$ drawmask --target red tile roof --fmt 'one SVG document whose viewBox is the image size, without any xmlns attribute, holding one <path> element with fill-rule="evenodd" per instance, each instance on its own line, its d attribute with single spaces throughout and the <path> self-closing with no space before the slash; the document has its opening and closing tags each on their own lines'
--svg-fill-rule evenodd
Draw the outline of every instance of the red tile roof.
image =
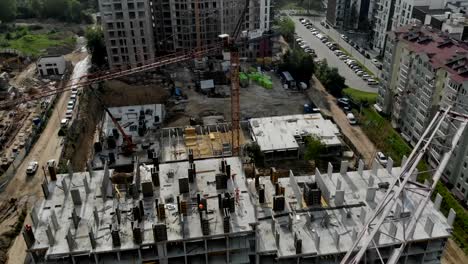
<svg viewBox="0 0 468 264">
<path fill-rule="evenodd" d="M 416 53 L 425 54 L 429 57 L 432 67 L 436 69 L 444 68 L 451 73 L 453 80 L 460 83 L 468 80 L 468 47 L 466 44 L 449 38 L 441 32 L 421 25 L 408 25 L 394 31 L 399 40 L 408 44 L 408 49 Z"/>
</svg>

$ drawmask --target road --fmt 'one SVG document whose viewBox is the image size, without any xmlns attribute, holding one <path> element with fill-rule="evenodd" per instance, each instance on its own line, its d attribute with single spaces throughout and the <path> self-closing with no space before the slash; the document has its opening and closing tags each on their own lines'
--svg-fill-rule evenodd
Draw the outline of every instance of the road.
<svg viewBox="0 0 468 264">
<path fill-rule="evenodd" d="M 44 179 L 44 175 L 41 168 L 48 160 L 52 159 L 59 160 L 63 145 L 63 138 L 57 134 L 60 128 L 60 122 L 66 111 L 69 98 L 71 92 L 67 91 L 61 94 L 53 110 L 46 127 L 28 155 L 18 169 L 15 176 L 0 195 L 0 208 L 8 208 L 9 201 L 13 198 L 17 198 L 16 207 L 21 208 L 26 205 L 30 208 L 40 199 L 43 197 L 41 185 Z M 87 74 L 89 63 L 89 57 L 86 52 L 80 51 L 70 57 L 75 66 L 71 79 L 75 79 Z M 22 237 L 20 234 L 14 241 L 8 253 L 9 257 L 9 263 L 24 263 L 26 246 Z M 0 234 L 11 229 L 11 224 L 15 223 L 18 216 L 18 211 L 7 216 L 3 216 L 4 221 L 0 223 Z M 34 176 L 26 176 L 26 169 L 29 162 L 35 160 L 39 162 L 40 168 Z M 71 80 L 69 84 L 73 84 L 74 80 Z M 26 222 L 31 221 L 27 217 Z"/>
<path fill-rule="evenodd" d="M 336 67 L 341 75 L 346 78 L 346 85 L 353 88 L 363 91 L 368 92 L 377 93 L 378 90 L 377 87 L 371 87 L 363 80 L 358 76 L 326 46 L 304 26 L 298 21 L 299 17 L 291 17 L 295 24 L 296 33 L 314 49 L 319 59 L 326 59 L 328 63 L 331 67 Z M 343 40 L 334 38 L 336 42 L 340 45 L 342 45 Z M 368 63 L 364 65 L 368 68 Z M 318 25 L 320 20 L 317 20 Z"/>
<path fill-rule="evenodd" d="M 307 94 L 314 104 L 318 106 L 325 115 L 331 116 L 339 128 L 344 137 L 348 139 L 357 151 L 367 166 L 371 165 L 376 152 L 376 148 L 359 126 L 351 126 L 348 121 L 346 115 L 336 103 L 336 99 L 325 90 L 325 89 L 315 76 L 313 78 L 313 84 L 311 88 L 307 90 Z"/>
</svg>

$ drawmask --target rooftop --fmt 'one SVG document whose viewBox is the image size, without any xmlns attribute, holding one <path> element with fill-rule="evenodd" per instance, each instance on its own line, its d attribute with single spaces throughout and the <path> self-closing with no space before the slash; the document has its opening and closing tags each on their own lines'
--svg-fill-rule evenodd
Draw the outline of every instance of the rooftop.
<svg viewBox="0 0 468 264">
<path fill-rule="evenodd" d="M 275 193 L 275 186 L 268 177 L 260 178 L 260 185 L 264 187 L 267 204 L 259 205 L 258 210 L 260 241 L 260 254 L 277 253 L 279 258 L 288 258 L 298 254 L 294 245 L 297 239 L 302 239 L 301 255 L 305 256 L 338 254 L 347 252 L 369 216 L 373 214 L 376 207 L 386 193 L 386 189 L 381 187 L 383 183 L 392 182 L 400 172 L 402 168 L 381 168 L 375 162 L 372 170 L 347 171 L 347 163 L 343 162 L 339 173 L 331 173 L 332 169 L 323 173 L 317 170 L 315 175 L 307 176 L 296 176 L 291 173 L 289 178 L 278 178 L 278 184 L 285 189 L 284 197 L 286 198 L 284 210 L 273 212 L 271 202 Z M 376 238 L 376 242 L 379 247 L 389 246 L 400 242 L 396 239 L 402 239 L 404 218 L 414 212 L 418 204 L 422 200 L 421 196 L 413 192 L 406 192 L 407 196 L 399 208 L 395 208 L 389 222 L 383 225 L 383 229 L 389 236 L 382 233 Z M 420 218 L 412 239 L 417 241 L 438 238 L 445 238 L 451 235 L 451 227 L 444 216 L 435 208 L 433 203 L 429 203 Z M 307 206 L 304 199 L 304 185 L 316 182 L 322 194 L 321 206 Z M 362 162 L 360 168 L 364 167 Z"/>
<path fill-rule="evenodd" d="M 324 144 L 328 146 L 340 146 L 342 143 L 339 137 L 340 133 L 337 127 L 332 121 L 324 119 L 321 114 L 314 114 L 292 115 L 250 119 L 249 122 L 254 139 L 258 144 L 262 151 L 268 151 L 288 149 L 295 149 L 299 148 L 298 137 L 303 137 L 313 135 L 321 139 Z"/>
<path fill-rule="evenodd" d="M 221 171 L 220 164 L 223 159 L 195 160 L 196 175 L 192 184 L 189 180 L 188 173 L 190 165 L 189 161 L 163 164 L 159 164 L 158 185 L 152 172 L 154 165 L 143 165 L 134 171 L 133 183 L 141 190 L 133 193 L 122 186 L 114 189 L 111 184 L 111 175 L 114 182 L 126 176 L 109 169 L 58 175 L 57 180 L 48 184 L 48 197 L 34 206 L 32 213 L 34 235 L 36 239 L 30 250 L 35 251 L 46 251 L 47 257 L 52 259 L 67 256 L 71 253 L 78 255 L 130 250 L 155 243 L 155 237 L 152 231 L 155 225 L 164 224 L 163 230 L 167 230 L 167 241 L 196 240 L 206 235 L 201 222 L 207 220 L 209 236 L 225 235 L 225 228 L 223 222 L 225 215 L 218 202 L 218 196 L 229 192 L 235 212 L 230 210 L 229 233 L 253 233 L 251 223 L 256 223 L 254 208 L 247 189 L 247 183 L 240 158 L 226 158 L 226 175 L 233 176 L 225 179 L 225 188 L 217 188 Z M 206 211 L 202 211 L 203 217 L 198 209 L 197 194 L 200 194 L 200 199 L 205 201 Z M 116 230 L 120 238 L 120 247 L 113 246 L 112 230 Z M 135 227 L 141 228 L 141 243 L 132 235 Z M 186 206 L 186 216 L 178 211 L 178 200 Z M 144 213 L 140 215 L 141 220 L 135 219 L 135 208 L 142 208 Z M 96 244 L 93 249 L 89 233 L 92 233 Z M 159 206 L 162 206 L 165 217 L 161 217 Z"/>
<path fill-rule="evenodd" d="M 468 80 L 468 64 L 464 63 L 455 69 L 448 64 L 455 58 L 468 62 L 466 59 L 468 55 L 468 46 L 462 43 L 450 38 L 444 33 L 425 26 L 417 25 L 408 25 L 396 30 L 395 33 L 398 38 L 408 44 L 408 48 L 412 51 L 416 53 L 426 54 L 430 59 L 432 66 L 436 69 L 443 68 L 452 74 L 451 77 L 459 83 Z"/>
</svg>

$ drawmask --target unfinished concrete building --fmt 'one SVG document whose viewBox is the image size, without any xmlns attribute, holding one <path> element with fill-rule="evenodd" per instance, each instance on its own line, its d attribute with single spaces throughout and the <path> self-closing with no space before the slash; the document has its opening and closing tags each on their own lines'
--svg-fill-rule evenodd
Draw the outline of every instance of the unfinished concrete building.
<svg viewBox="0 0 468 264">
<path fill-rule="evenodd" d="M 386 187 L 400 172 L 401 168 L 393 168 L 391 159 L 387 168 L 379 168 L 376 162 L 371 170 L 363 170 L 364 163 L 360 160 L 358 171 L 347 171 L 348 163 L 343 162 L 338 173 L 334 173 L 331 163 L 325 173 L 317 172 L 310 176 L 296 176 L 291 172 L 288 178 L 280 178 L 273 167 L 268 176 L 260 176 L 251 171 L 247 179 L 240 158 L 212 159 L 195 160 L 190 152 L 187 161 L 136 165 L 130 178 L 108 169 L 78 173 L 59 174 L 56 181 L 44 181 L 43 188 L 45 199 L 34 206 L 31 212 L 32 226 L 26 226 L 23 233 L 30 256 L 37 263 L 55 263 L 59 262 L 86 263 L 139 263 L 150 261 L 161 263 L 338 263 L 350 246 L 366 220 L 372 213 L 386 192 Z M 434 203 L 428 204 L 401 259 L 400 263 L 439 263 L 447 239 L 450 235 L 455 214 L 452 210 L 447 220 L 438 210 L 442 200 L 440 194 Z M 375 237 L 376 244 L 385 260 L 394 247 L 400 244 L 403 233 L 403 224 L 410 217 L 415 206 L 423 198 L 415 193 L 409 191 L 403 202 L 396 205 L 391 220 L 385 224 L 386 234 L 382 233 Z M 379 257 L 371 248 L 366 255 L 365 263 L 374 263 Z"/>
<path fill-rule="evenodd" d="M 148 0 L 122 0 L 118 1 L 106 0 L 99 0 L 99 8 L 101 15 L 101 22 L 104 33 L 109 64 L 111 68 L 117 68 L 124 69 L 143 65 L 154 59 L 155 55 L 150 5 Z"/>
<path fill-rule="evenodd" d="M 306 144 L 307 137 L 312 137 L 321 141 L 325 145 L 326 151 L 321 155 L 326 156 L 333 156 L 337 157 L 341 156 L 342 149 L 344 144 L 341 140 L 341 135 L 337 126 L 330 120 L 324 119 L 320 113 L 315 114 L 291 115 L 259 118 L 253 118 L 249 120 L 249 125 L 251 137 L 259 146 L 265 156 L 265 160 L 299 159 L 302 155 Z"/>
<path fill-rule="evenodd" d="M 157 53 L 166 53 L 185 50 L 194 50 L 197 46 L 196 12 L 198 12 L 202 46 L 210 46 L 219 42 L 218 36 L 223 33 L 230 34 L 233 32 L 245 4 L 245 0 L 191 0 L 187 1 L 169 0 L 151 0 L 151 9 L 152 11 L 155 46 Z M 245 17 L 242 29 L 246 31 L 253 37 L 261 34 L 270 29 L 270 0 L 250 0 L 247 13 Z M 194 7 L 196 3 L 200 4 L 198 10 Z"/>
<path fill-rule="evenodd" d="M 165 117 L 165 109 L 163 104 L 148 104 L 146 105 L 138 105 L 117 107 L 113 107 L 108 109 L 126 135 L 130 137 L 134 145 L 134 152 L 128 155 L 123 151 L 124 137 L 121 132 L 107 112 L 95 136 L 93 154 L 92 167 L 96 169 L 102 169 L 106 161 L 110 168 L 118 168 L 133 167 L 134 159 L 138 158 L 141 163 L 153 162 L 153 158 L 158 158 L 160 151 L 159 138 L 161 127 Z"/>
</svg>

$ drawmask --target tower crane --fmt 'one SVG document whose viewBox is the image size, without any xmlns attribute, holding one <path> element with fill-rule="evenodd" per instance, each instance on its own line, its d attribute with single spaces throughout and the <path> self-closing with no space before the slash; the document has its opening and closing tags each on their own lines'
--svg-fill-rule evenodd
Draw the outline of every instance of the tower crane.
<svg viewBox="0 0 468 264">
<path fill-rule="evenodd" d="M 231 66 L 231 110 L 232 132 L 232 155 L 238 155 L 240 147 L 240 111 L 239 68 L 240 64 L 239 55 L 239 43 L 238 41 L 242 25 L 249 6 L 249 0 L 245 0 L 245 4 L 241 12 L 235 28 L 232 35 L 225 34 L 219 35 L 222 41 L 211 46 L 201 46 L 200 34 L 197 34 L 197 47 L 195 51 L 187 52 L 180 52 L 157 58 L 158 59 L 153 62 L 129 69 L 88 75 L 86 80 L 80 81 L 72 85 L 67 85 L 60 88 L 38 93 L 33 95 L 24 96 L 17 99 L 2 101 L 0 103 L 0 110 L 7 109 L 26 102 L 33 101 L 58 94 L 79 87 L 88 87 L 92 84 L 123 77 L 138 73 L 156 69 L 168 65 L 185 61 L 204 56 L 223 48 L 230 52 Z M 197 9 L 195 13 L 197 22 L 200 23 L 198 0 L 195 0 Z M 200 31 L 200 25 L 196 25 L 197 32 Z M 129 143 L 129 149 L 133 145 Z"/>
</svg>

